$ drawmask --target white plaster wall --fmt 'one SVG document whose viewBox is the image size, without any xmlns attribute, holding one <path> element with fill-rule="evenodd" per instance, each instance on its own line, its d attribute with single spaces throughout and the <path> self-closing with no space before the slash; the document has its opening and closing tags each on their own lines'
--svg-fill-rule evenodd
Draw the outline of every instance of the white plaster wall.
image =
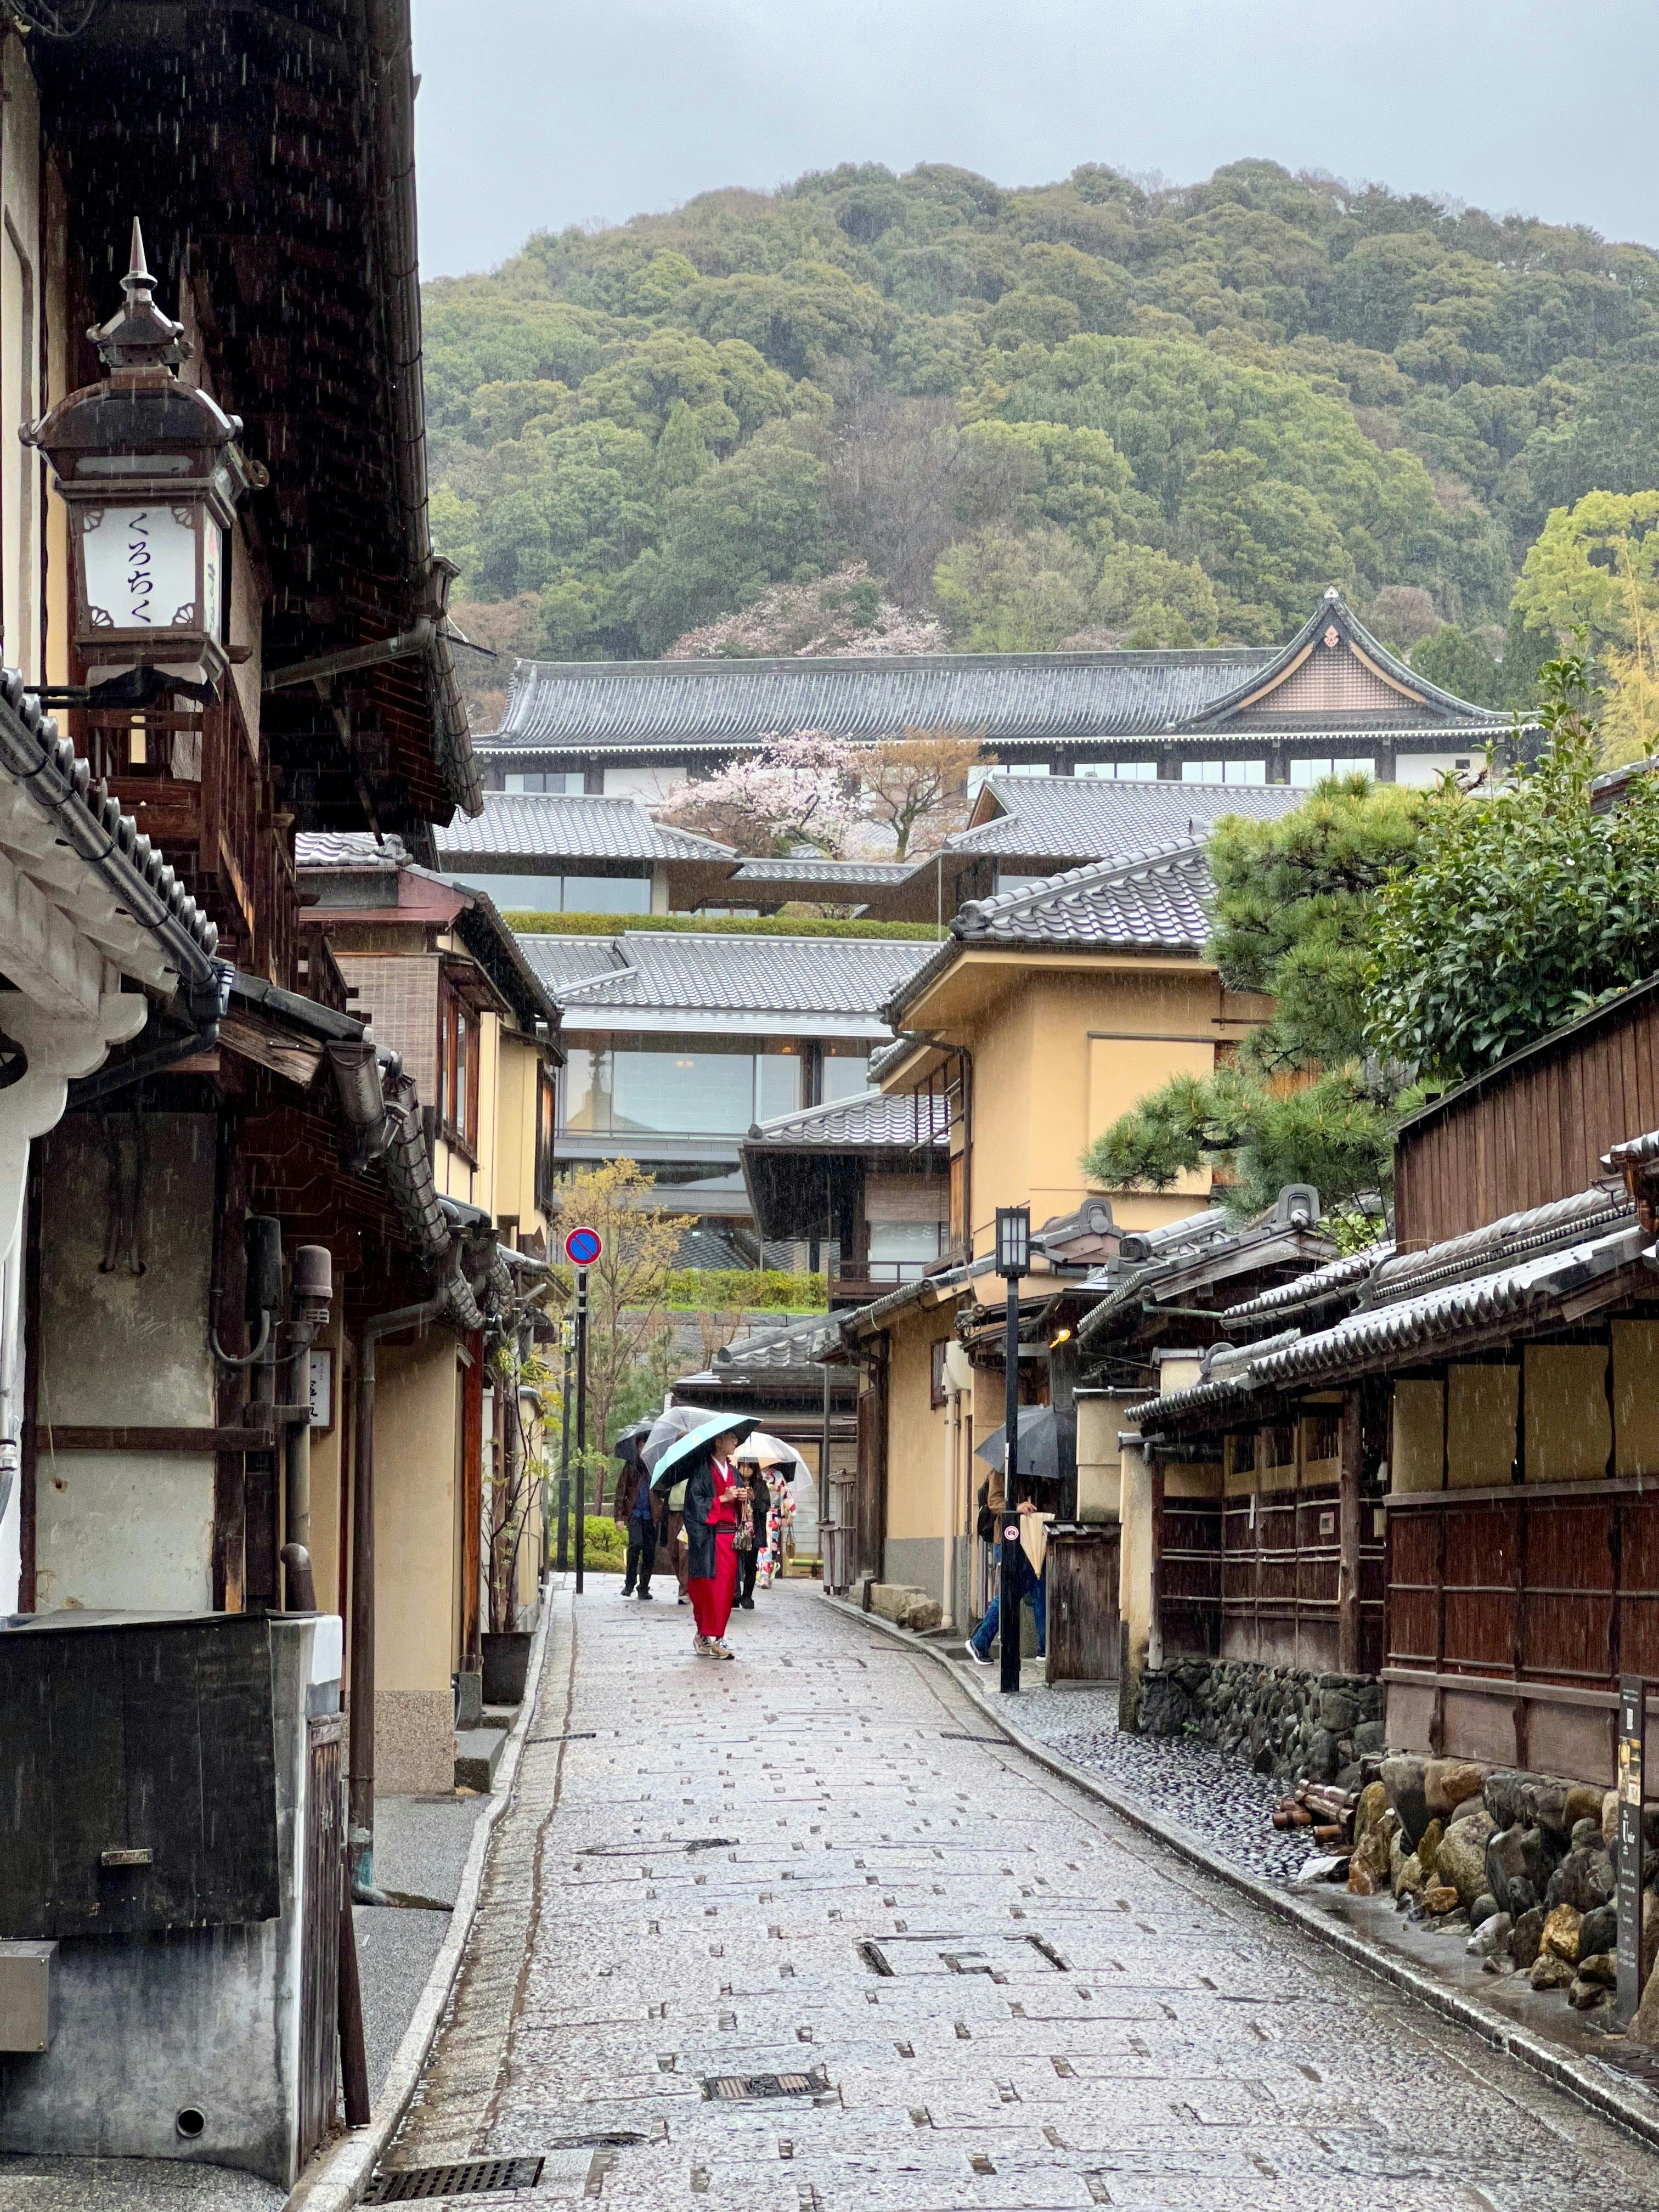
<svg viewBox="0 0 1659 2212">
<path fill-rule="evenodd" d="M 64 1608 L 210 1611 L 214 1466 L 211 1455 L 53 1451 L 41 1437 L 36 1474 L 36 1607 L 41 1612 Z"/>
<path fill-rule="evenodd" d="M 21 1571 L 20 1523 L 19 1500 L 14 1486 L 14 1493 L 0 1519 L 0 1617 L 17 1610 Z"/>
</svg>

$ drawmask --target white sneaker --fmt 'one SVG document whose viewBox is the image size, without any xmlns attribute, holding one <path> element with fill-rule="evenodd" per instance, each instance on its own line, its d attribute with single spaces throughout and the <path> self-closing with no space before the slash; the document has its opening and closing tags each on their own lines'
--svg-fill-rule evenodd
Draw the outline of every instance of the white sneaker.
<svg viewBox="0 0 1659 2212">
<path fill-rule="evenodd" d="M 988 1667 L 992 1663 L 989 1653 L 981 1653 L 970 1640 L 966 1646 L 969 1657 L 980 1665 Z"/>
</svg>

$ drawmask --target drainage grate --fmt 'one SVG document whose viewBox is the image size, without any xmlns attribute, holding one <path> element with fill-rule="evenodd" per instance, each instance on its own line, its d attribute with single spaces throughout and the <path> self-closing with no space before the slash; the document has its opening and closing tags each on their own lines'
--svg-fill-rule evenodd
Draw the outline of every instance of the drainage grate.
<svg viewBox="0 0 1659 2212">
<path fill-rule="evenodd" d="M 706 1838 L 659 1839 L 654 1842 L 643 1839 L 632 1843 L 584 1847 L 576 1856 L 645 1857 L 680 1851 L 688 1853 L 736 1846 L 739 1839 L 728 1837 L 716 1836 Z"/>
<path fill-rule="evenodd" d="M 534 2188 L 539 2179 L 544 2161 L 541 2156 L 476 2160 L 439 2166 L 419 2166 L 380 2172 L 373 2179 L 361 2202 L 369 2206 L 440 2199 L 488 2192 Z"/>
<path fill-rule="evenodd" d="M 817 2070 L 806 2073 L 766 2074 L 714 2077 L 702 2081 L 705 2100 L 727 2101 L 811 2095 L 823 2092 L 829 2086 L 825 2075 Z"/>
</svg>

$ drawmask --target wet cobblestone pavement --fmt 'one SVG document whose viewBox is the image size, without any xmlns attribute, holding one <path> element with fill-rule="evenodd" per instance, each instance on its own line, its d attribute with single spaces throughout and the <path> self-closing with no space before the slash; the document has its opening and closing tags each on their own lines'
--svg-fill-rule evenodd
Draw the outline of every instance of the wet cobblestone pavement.
<svg viewBox="0 0 1659 2212">
<path fill-rule="evenodd" d="M 539 2191 L 459 2203 L 681 2205 L 703 2212 L 1059 2212 L 1105 2203 L 1148 2212 L 1312 2204 L 1505 2212 L 1576 2203 L 1626 2212 L 1659 2202 L 1659 2158 L 1547 2083 L 1142 1837 L 998 1737 L 943 1670 L 824 1606 L 808 1585 L 782 1585 L 734 1621 L 735 1666 L 693 1660 L 685 1613 L 589 1593 L 568 1634 L 553 1636 L 514 1808 L 501 1825 L 456 2004 L 387 2165 L 545 2154 Z M 799 2094 L 725 2100 L 710 2085 L 770 2075 Z"/>
</svg>

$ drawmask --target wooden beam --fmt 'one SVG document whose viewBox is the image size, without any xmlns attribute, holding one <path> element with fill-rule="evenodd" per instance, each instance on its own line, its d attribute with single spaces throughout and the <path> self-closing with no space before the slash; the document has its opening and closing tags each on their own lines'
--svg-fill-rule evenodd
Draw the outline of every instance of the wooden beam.
<svg viewBox="0 0 1659 2212">
<path fill-rule="evenodd" d="M 1361 1672 L 1360 1600 L 1361 1574 L 1360 1483 L 1362 1455 L 1361 1392 L 1355 1387 L 1344 1393 L 1340 1423 L 1339 1470 L 1339 1571 L 1338 1592 L 1339 1671 L 1354 1675 Z"/>
<path fill-rule="evenodd" d="M 48 1452 L 76 1450 L 154 1453 L 212 1454 L 269 1449 L 272 1441 L 271 1431 L 259 1427 L 190 1427 L 72 1425 L 37 1422 L 32 1433 Z"/>
</svg>

